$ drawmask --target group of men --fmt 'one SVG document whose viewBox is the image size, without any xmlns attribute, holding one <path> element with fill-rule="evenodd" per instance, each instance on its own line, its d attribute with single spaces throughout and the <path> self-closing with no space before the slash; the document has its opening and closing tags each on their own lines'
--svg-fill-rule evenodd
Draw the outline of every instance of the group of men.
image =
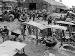
<svg viewBox="0 0 75 56">
<path fill-rule="evenodd" d="M 19 21 L 28 21 L 32 19 L 33 21 L 37 19 L 41 19 L 42 18 L 43 20 L 48 20 L 46 19 L 48 15 L 47 11 L 43 11 L 43 10 L 25 10 L 25 9 L 18 9 L 18 8 L 16 8 L 15 9 L 8 12 L 8 11 L 3 12 L 3 15 L 2 16 L 4 16 L 2 17 L 3 18 L 3 21 L 12 21 L 17 18 Z M 33 19 L 32 18 L 33 18 Z"/>
</svg>

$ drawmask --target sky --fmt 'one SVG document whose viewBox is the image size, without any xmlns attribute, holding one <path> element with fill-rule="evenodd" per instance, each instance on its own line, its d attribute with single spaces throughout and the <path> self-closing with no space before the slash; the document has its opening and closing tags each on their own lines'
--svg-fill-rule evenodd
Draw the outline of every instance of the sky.
<svg viewBox="0 0 75 56">
<path fill-rule="evenodd" d="M 71 8 L 73 6 L 75 6 L 75 0 L 62 0 L 62 3 Z M 58 0 L 57 0 L 55 1 L 60 1 Z"/>
</svg>

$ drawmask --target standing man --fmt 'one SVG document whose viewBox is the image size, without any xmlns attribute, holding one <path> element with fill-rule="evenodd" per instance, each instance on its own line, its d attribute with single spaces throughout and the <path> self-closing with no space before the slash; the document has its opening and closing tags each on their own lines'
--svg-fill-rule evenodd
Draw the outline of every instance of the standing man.
<svg viewBox="0 0 75 56">
<path fill-rule="evenodd" d="M 43 15 L 44 20 L 48 19 L 47 18 L 47 14 L 46 11 Z"/>
<path fill-rule="evenodd" d="M 31 34 L 31 28 L 32 27 L 28 26 L 28 32 L 30 36 Z"/>
<path fill-rule="evenodd" d="M 52 19 L 51 15 L 48 19 L 48 24 L 51 24 L 52 23 Z"/>
<path fill-rule="evenodd" d="M 22 25 L 21 28 L 21 35 L 23 35 L 23 40 L 24 38 L 25 40 L 24 36 L 26 35 L 25 30 L 26 32 L 26 25 Z"/>
<path fill-rule="evenodd" d="M 3 39 L 4 41 L 8 39 L 9 31 L 7 28 L 7 26 L 4 26 L 4 30 L 2 31 L 3 37 Z"/>
<path fill-rule="evenodd" d="M 62 14 L 60 17 L 60 21 L 64 20 L 63 19 Z"/>
</svg>

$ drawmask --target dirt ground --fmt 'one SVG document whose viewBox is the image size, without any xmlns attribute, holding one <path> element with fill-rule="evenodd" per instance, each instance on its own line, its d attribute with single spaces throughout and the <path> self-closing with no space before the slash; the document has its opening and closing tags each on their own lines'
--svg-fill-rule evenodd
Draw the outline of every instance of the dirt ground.
<svg viewBox="0 0 75 56">
<path fill-rule="evenodd" d="M 29 44 L 23 49 L 25 49 L 25 53 L 29 56 L 44 56 L 44 52 L 48 50 L 50 54 L 51 53 L 54 54 L 56 56 L 75 56 L 75 54 L 67 51 L 58 50 L 57 48 L 49 48 L 44 45 L 39 43 L 40 44 L 36 45 L 35 41 L 32 41 L 28 40 L 30 41 L 25 41 L 23 42 Z"/>
</svg>

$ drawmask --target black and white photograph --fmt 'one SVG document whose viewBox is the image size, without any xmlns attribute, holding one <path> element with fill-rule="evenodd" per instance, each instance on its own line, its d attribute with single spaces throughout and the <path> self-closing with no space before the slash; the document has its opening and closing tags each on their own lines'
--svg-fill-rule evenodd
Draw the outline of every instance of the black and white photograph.
<svg viewBox="0 0 75 56">
<path fill-rule="evenodd" d="M 75 0 L 0 0 L 0 56 L 75 56 Z"/>
</svg>

